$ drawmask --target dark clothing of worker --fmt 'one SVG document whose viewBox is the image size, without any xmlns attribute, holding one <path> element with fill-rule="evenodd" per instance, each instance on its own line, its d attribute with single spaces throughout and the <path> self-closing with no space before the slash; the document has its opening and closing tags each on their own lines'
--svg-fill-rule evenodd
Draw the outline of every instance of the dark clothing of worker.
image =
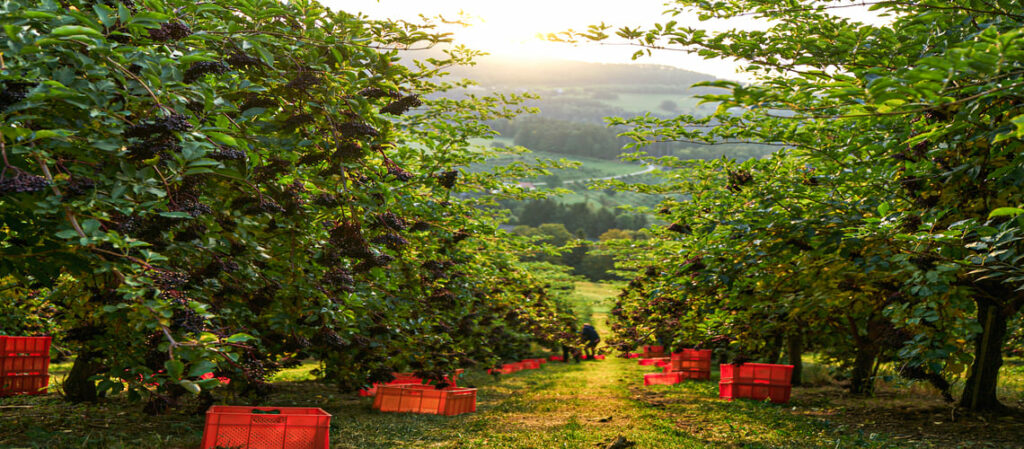
<svg viewBox="0 0 1024 449">
<path fill-rule="evenodd" d="M 596 330 L 592 325 L 587 324 L 583 326 L 581 333 L 583 339 L 585 343 L 584 350 L 587 360 L 593 360 L 596 353 L 596 345 L 600 342 L 600 338 Z"/>
</svg>

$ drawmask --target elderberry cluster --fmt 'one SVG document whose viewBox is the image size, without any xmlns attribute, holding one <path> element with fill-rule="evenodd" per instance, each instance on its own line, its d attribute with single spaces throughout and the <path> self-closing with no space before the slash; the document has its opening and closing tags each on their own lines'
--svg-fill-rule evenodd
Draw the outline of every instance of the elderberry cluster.
<svg viewBox="0 0 1024 449">
<path fill-rule="evenodd" d="M 688 224 L 676 222 L 667 227 L 668 230 L 673 232 L 685 234 L 692 234 L 692 228 Z"/>
<path fill-rule="evenodd" d="M 213 212 L 213 210 L 210 206 L 195 200 L 189 199 L 177 201 L 175 206 L 171 208 L 172 211 L 189 213 L 188 214 L 193 217 L 197 217 L 204 214 L 209 214 Z"/>
<path fill-rule="evenodd" d="M 162 290 L 174 290 L 188 283 L 190 277 L 186 273 L 171 271 L 159 271 L 155 274 L 150 276 L 156 286 Z"/>
<path fill-rule="evenodd" d="M 0 90 L 0 112 L 2 112 L 11 106 L 27 98 L 29 89 L 35 86 L 35 83 L 7 81 L 3 90 Z"/>
<path fill-rule="evenodd" d="M 395 260 L 395 258 L 386 254 L 367 258 L 353 268 L 357 272 L 365 272 L 377 267 L 385 267 Z"/>
<path fill-rule="evenodd" d="M 379 131 L 365 123 L 353 121 L 343 123 L 338 126 L 338 131 L 347 136 L 362 136 L 379 137 Z"/>
<path fill-rule="evenodd" d="M 396 231 L 401 231 L 406 229 L 407 227 L 405 220 L 391 212 L 385 212 L 376 216 L 378 222 L 387 227 Z"/>
<path fill-rule="evenodd" d="M 421 106 L 423 104 L 418 95 L 409 95 L 392 102 L 380 109 L 380 113 L 386 113 L 396 115 L 401 115 L 413 108 Z"/>
<path fill-rule="evenodd" d="M 234 52 L 225 60 L 232 68 L 243 68 L 260 65 L 263 62 L 259 58 L 253 57 L 241 52 Z"/>
<path fill-rule="evenodd" d="M 172 114 L 163 118 L 150 120 L 128 127 L 124 133 L 124 137 L 146 139 L 156 135 L 166 136 L 176 132 L 185 132 L 191 130 L 192 126 L 184 115 L 176 114 Z"/>
<path fill-rule="evenodd" d="M 175 20 L 161 24 L 160 29 L 153 29 L 149 30 L 150 37 L 154 40 L 162 42 L 175 41 L 183 39 L 192 34 L 192 30 L 185 24 L 176 20 Z"/>
<path fill-rule="evenodd" d="M 350 272 L 344 269 L 339 268 L 335 268 L 325 274 L 321 280 L 321 284 L 325 286 L 351 292 L 355 290 L 351 287 L 356 283 Z"/>
<path fill-rule="evenodd" d="M 87 177 L 81 176 L 73 176 L 68 182 L 64 190 L 64 194 L 68 197 L 73 197 L 85 194 L 95 188 L 95 181 Z"/>
<path fill-rule="evenodd" d="M 340 199 L 335 195 L 330 194 L 326 193 L 316 195 L 313 199 L 313 204 L 324 207 L 335 207 L 341 204 Z"/>
<path fill-rule="evenodd" d="M 246 157 L 246 152 L 233 148 L 222 148 L 219 150 L 209 155 L 210 158 L 216 160 L 220 161 L 235 160 L 244 160 Z"/>
<path fill-rule="evenodd" d="M 358 92 L 359 95 L 368 98 L 374 99 L 378 98 L 389 97 L 393 98 L 399 95 L 397 92 L 387 90 L 377 87 L 367 87 Z"/>
<path fill-rule="evenodd" d="M 388 233 L 374 238 L 371 242 L 378 244 L 382 244 L 387 246 L 393 249 L 397 249 L 410 243 L 408 240 L 396 234 Z"/>
<path fill-rule="evenodd" d="M 8 177 L 0 180 L 0 196 L 8 194 L 21 193 L 35 193 L 46 189 L 50 184 L 44 177 L 23 173 L 19 173 L 14 176 Z"/>
<path fill-rule="evenodd" d="M 363 236 L 360 227 L 353 223 L 341 223 L 331 230 L 329 240 L 332 245 L 338 248 L 343 256 L 360 258 L 366 257 L 370 254 L 367 242 Z"/>
<path fill-rule="evenodd" d="M 345 162 L 357 160 L 365 155 L 362 145 L 358 142 L 347 141 L 338 144 L 335 152 L 331 158 Z"/>
<path fill-rule="evenodd" d="M 310 72 L 300 72 L 297 76 L 286 84 L 284 88 L 306 92 L 310 88 L 320 84 L 322 81 L 317 74 Z"/>
<path fill-rule="evenodd" d="M 430 223 L 423 221 L 416 221 L 410 228 L 411 231 L 418 232 L 426 231 L 430 229 L 432 225 Z"/>
<path fill-rule="evenodd" d="M 323 345 L 335 348 L 336 349 L 345 349 L 349 344 L 349 342 L 340 337 L 335 331 L 327 328 L 321 328 L 316 337 L 317 342 Z"/>
<path fill-rule="evenodd" d="M 446 189 L 452 189 L 456 183 L 459 173 L 457 170 L 451 170 L 449 171 L 445 171 L 437 175 L 438 182 Z"/>
<path fill-rule="evenodd" d="M 240 111 L 244 111 L 253 108 L 272 108 L 278 106 L 277 100 L 269 97 L 258 95 L 249 95 L 239 108 Z"/>
<path fill-rule="evenodd" d="M 200 61 L 192 64 L 185 72 L 183 76 L 183 82 L 188 83 L 192 83 L 198 80 L 202 77 L 208 74 L 222 74 L 230 70 L 227 66 L 220 62 L 214 61 Z"/>
<path fill-rule="evenodd" d="M 740 170 L 734 171 L 730 170 L 727 172 L 729 181 L 727 187 L 728 190 L 735 192 L 741 191 L 742 187 L 750 183 L 753 179 L 751 172 L 747 170 Z"/>
<path fill-rule="evenodd" d="M 413 174 L 397 166 L 389 166 L 388 169 L 388 175 L 394 176 L 397 180 L 402 181 L 406 181 L 411 180 L 414 176 Z"/>
</svg>

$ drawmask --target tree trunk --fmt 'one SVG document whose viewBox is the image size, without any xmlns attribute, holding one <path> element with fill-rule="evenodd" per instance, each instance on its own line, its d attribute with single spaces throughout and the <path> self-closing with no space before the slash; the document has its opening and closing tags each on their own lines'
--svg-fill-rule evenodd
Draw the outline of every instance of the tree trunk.
<svg viewBox="0 0 1024 449">
<path fill-rule="evenodd" d="M 773 364 L 777 364 L 781 356 L 782 349 L 783 345 L 783 336 L 781 333 L 774 336 L 768 346 L 767 363 Z"/>
<path fill-rule="evenodd" d="M 851 378 L 851 394 L 861 396 L 866 396 L 873 393 L 874 385 L 874 380 L 872 373 L 875 361 L 879 352 L 878 348 L 871 344 L 860 344 L 858 346 Z"/>
<path fill-rule="evenodd" d="M 1005 406 L 997 399 L 996 390 L 999 370 L 1003 362 L 1002 357 L 1002 348 L 1006 336 L 1008 316 L 1002 312 L 998 306 L 988 299 L 981 297 L 975 299 L 978 306 L 978 320 L 982 327 L 982 333 L 975 337 L 975 358 L 962 394 L 960 405 L 970 410 L 979 411 L 1005 411 Z"/>
<path fill-rule="evenodd" d="M 93 361 L 97 354 L 91 351 L 83 350 L 75 360 L 71 370 L 65 379 L 63 385 L 64 394 L 66 399 L 74 403 L 89 402 L 96 402 L 98 396 L 95 382 L 89 379 L 96 373 L 97 364 Z"/>
<path fill-rule="evenodd" d="M 802 386 L 802 368 L 803 336 L 801 332 L 796 332 L 789 335 L 787 341 L 787 352 L 789 364 L 793 366 L 791 382 L 793 386 Z"/>
</svg>

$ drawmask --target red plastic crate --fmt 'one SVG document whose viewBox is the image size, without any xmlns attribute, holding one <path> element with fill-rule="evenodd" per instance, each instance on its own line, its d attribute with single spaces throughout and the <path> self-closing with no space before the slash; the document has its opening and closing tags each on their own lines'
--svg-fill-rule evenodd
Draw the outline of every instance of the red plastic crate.
<svg viewBox="0 0 1024 449">
<path fill-rule="evenodd" d="M 517 372 L 523 370 L 523 363 L 519 362 L 514 363 L 510 363 L 504 364 L 501 368 L 491 369 L 488 370 L 488 373 L 494 373 L 496 372 L 504 374 L 509 374 Z"/>
<path fill-rule="evenodd" d="M 675 373 L 679 375 L 681 380 L 710 380 L 710 371 L 692 370 L 674 370 L 671 365 L 663 367 L 663 373 Z"/>
<path fill-rule="evenodd" d="M 528 370 L 538 369 L 541 367 L 539 362 L 535 361 L 537 360 L 528 359 L 518 363 L 522 364 L 523 369 L 530 369 Z"/>
<path fill-rule="evenodd" d="M 0 336 L 0 396 L 5 396 L 19 394 L 44 394 L 49 382 L 48 368 L 50 359 L 49 354 L 52 337 L 28 337 Z"/>
<path fill-rule="evenodd" d="M 476 411 L 476 389 L 466 388 L 447 388 L 439 390 L 432 386 L 424 385 L 405 385 L 401 386 L 380 386 L 372 408 L 385 412 L 404 412 L 452 416 Z"/>
<path fill-rule="evenodd" d="M 721 373 L 720 388 L 720 398 L 732 400 L 738 398 L 761 400 L 768 399 L 776 403 L 785 403 L 789 401 L 791 392 L 791 378 L 793 366 L 772 364 L 749 363 L 741 365 L 724 364 L 720 366 Z"/>
<path fill-rule="evenodd" d="M 203 438 L 200 449 L 213 449 L 219 447 L 228 447 L 238 449 L 329 449 L 329 429 L 331 416 L 319 408 L 281 407 L 213 406 L 207 412 Z"/>
<path fill-rule="evenodd" d="M 666 372 L 681 372 L 683 379 L 706 380 L 710 380 L 710 366 L 711 350 L 700 350 L 686 349 L 681 352 L 672 354 L 670 365 L 666 368 Z"/>
<path fill-rule="evenodd" d="M 674 360 L 702 361 L 706 361 L 710 362 L 712 351 L 709 349 L 697 350 L 699 349 L 684 349 L 680 352 L 671 354 L 671 359 Z"/>
<path fill-rule="evenodd" d="M 666 357 L 661 358 L 641 358 L 638 363 L 642 366 L 656 366 L 659 362 L 664 364 L 668 364 L 670 359 Z"/>
<path fill-rule="evenodd" d="M 40 394 L 44 394 L 49 381 L 49 374 L 39 375 L 7 376 L 0 378 L 0 396 L 24 394 L 31 395 Z"/>
<path fill-rule="evenodd" d="M 628 353 L 627 355 L 627 359 L 641 358 L 641 354 L 637 353 Z"/>
<path fill-rule="evenodd" d="M 395 379 L 385 385 L 409 385 L 430 384 L 432 381 L 424 381 L 416 376 L 412 373 L 393 373 Z M 446 375 L 444 381 L 454 387 L 457 387 L 458 378 L 464 373 L 464 369 L 456 369 L 454 376 Z M 374 383 L 371 388 L 367 388 L 359 390 L 359 395 L 363 397 L 367 397 L 376 395 L 377 389 L 382 383 Z"/>
<path fill-rule="evenodd" d="M 720 382 L 720 398 L 729 400 L 738 399 L 751 399 L 761 401 L 769 399 L 774 403 L 787 403 L 791 395 L 791 386 L 777 386 L 765 384 L 742 384 L 730 382 Z"/>
<path fill-rule="evenodd" d="M 664 346 L 643 346 L 643 350 L 641 356 L 645 358 L 655 358 L 666 357 L 664 350 Z"/>
<path fill-rule="evenodd" d="M 681 378 L 680 373 L 669 372 L 667 373 L 649 373 L 644 375 L 644 386 L 655 385 L 672 385 L 680 383 L 682 379 Z"/>
<path fill-rule="evenodd" d="M 754 363 L 747 363 L 740 365 L 724 364 L 720 365 L 721 376 L 721 380 L 739 383 L 752 383 L 754 382 L 775 385 L 790 385 L 793 366 L 789 365 Z"/>
<path fill-rule="evenodd" d="M 561 356 L 559 356 L 553 355 L 549 357 L 550 362 L 551 361 L 564 361 L 563 357 Z"/>
</svg>

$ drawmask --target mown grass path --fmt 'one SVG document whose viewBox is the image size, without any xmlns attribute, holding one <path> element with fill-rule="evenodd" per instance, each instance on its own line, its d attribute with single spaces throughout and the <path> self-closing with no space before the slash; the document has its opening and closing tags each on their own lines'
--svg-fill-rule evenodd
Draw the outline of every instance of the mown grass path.
<svg viewBox="0 0 1024 449">
<path fill-rule="evenodd" d="M 478 370 L 471 370 L 461 384 L 478 388 L 478 412 L 454 417 L 376 412 L 371 409 L 372 399 L 337 393 L 332 385 L 309 379 L 309 367 L 288 372 L 275 383 L 277 390 L 265 403 L 280 406 L 321 407 L 331 414 L 331 449 L 466 448 L 605 448 L 619 435 L 634 443 L 633 449 L 760 448 L 882 449 L 965 448 L 1019 448 L 1024 438 L 1024 422 L 1019 418 L 960 418 L 951 423 L 949 409 L 933 395 L 897 390 L 872 399 L 845 399 L 836 387 L 803 388 L 794 392 L 792 404 L 779 405 L 749 401 L 726 402 L 717 398 L 717 370 L 712 371 L 712 382 L 689 382 L 673 386 L 642 387 L 643 374 L 655 369 L 609 356 L 608 360 L 577 363 L 549 362 L 540 370 L 524 371 L 496 379 Z M 0 449 L 22 448 L 141 449 L 197 449 L 203 431 L 203 414 L 181 411 L 157 417 L 142 414 L 139 405 L 116 400 L 95 405 L 70 405 L 53 396 L 0 398 Z M 609 304 L 602 300 L 615 290 L 599 284 L 581 283 L 576 300 L 604 337 L 608 335 L 605 319 Z"/>
</svg>

